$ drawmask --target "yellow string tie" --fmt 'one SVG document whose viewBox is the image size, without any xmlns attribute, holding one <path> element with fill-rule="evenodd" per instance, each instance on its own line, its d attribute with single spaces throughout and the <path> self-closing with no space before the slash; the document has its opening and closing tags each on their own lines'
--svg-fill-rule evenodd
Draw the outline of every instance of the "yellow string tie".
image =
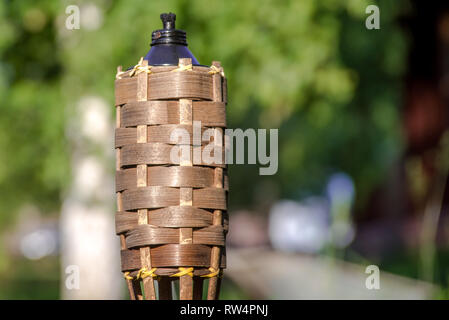
<svg viewBox="0 0 449 320">
<path fill-rule="evenodd" d="M 120 71 L 118 70 L 116 74 L 116 77 L 114 78 L 118 79 L 122 79 L 122 75 L 126 73 L 125 71 Z"/>
<path fill-rule="evenodd" d="M 214 75 L 212 74 L 216 74 L 219 73 L 222 77 L 226 77 L 225 76 L 223 69 L 223 68 L 219 67 L 221 68 L 214 66 L 216 65 L 212 65 L 210 68 L 211 70 L 207 73 Z"/>
<path fill-rule="evenodd" d="M 148 65 L 144 66 L 143 63 L 143 58 L 142 56 L 138 63 L 132 68 L 130 73 L 129 76 L 131 77 L 134 75 L 136 75 L 143 72 L 150 74 L 152 73 L 151 70 L 151 66 Z M 127 72 L 128 71 L 118 71 L 116 75 L 116 79 L 121 79 L 121 76 Z"/>
<path fill-rule="evenodd" d="M 152 268 L 149 272 L 145 267 L 141 269 L 140 269 L 136 277 L 136 279 L 144 279 L 150 276 L 153 277 L 157 277 L 157 275 L 153 273 L 156 271 L 156 268 Z"/>
<path fill-rule="evenodd" d="M 211 273 L 204 275 L 200 276 L 202 277 L 211 278 L 217 276 L 220 272 L 220 270 L 215 270 L 215 269 L 211 267 L 208 269 L 210 272 Z"/>
<path fill-rule="evenodd" d="M 124 278 L 128 280 L 133 280 L 133 277 L 128 275 L 131 273 L 129 272 L 125 272 L 124 274 Z"/>
<path fill-rule="evenodd" d="M 141 57 L 138 63 L 133 68 L 130 74 L 130 78 L 131 77 L 140 73 L 145 72 L 149 74 L 151 73 L 151 66 L 147 65 L 143 66 L 143 57 Z"/>
<path fill-rule="evenodd" d="M 189 276 L 193 277 L 193 273 L 194 269 L 193 267 L 186 268 L 182 267 L 179 267 L 178 270 L 181 271 L 175 274 L 169 276 L 172 277 L 180 277 L 185 275 L 189 275 Z"/>
<path fill-rule="evenodd" d="M 190 71 L 194 71 L 193 70 L 192 64 L 188 64 L 190 65 L 184 65 L 180 66 L 177 68 L 172 70 L 172 72 Z"/>
<path fill-rule="evenodd" d="M 125 279 L 130 280 L 135 280 L 144 279 L 150 276 L 154 278 L 159 276 L 155 275 L 155 270 L 156 272 L 157 268 L 152 268 L 152 269 L 148 271 L 149 270 L 145 267 L 139 270 L 135 278 L 134 279 L 131 275 L 130 277 L 130 272 L 125 272 L 124 275 Z"/>
</svg>

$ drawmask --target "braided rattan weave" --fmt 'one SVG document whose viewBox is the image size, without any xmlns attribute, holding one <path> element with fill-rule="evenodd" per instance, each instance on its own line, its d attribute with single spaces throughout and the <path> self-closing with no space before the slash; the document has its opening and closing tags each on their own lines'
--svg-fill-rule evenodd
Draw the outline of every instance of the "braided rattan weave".
<svg viewBox="0 0 449 320">
<path fill-rule="evenodd" d="M 126 279 L 131 299 L 173 299 L 171 282 L 179 279 L 179 299 L 202 299 L 204 280 L 209 279 L 207 299 L 218 299 L 221 271 L 226 266 L 225 255 L 225 239 L 228 223 L 226 211 L 228 182 L 224 160 L 224 129 L 226 125 L 226 81 L 219 62 L 214 62 L 211 67 L 191 66 L 191 59 L 179 59 L 179 66 L 147 66 L 147 61 L 141 61 L 139 68 L 123 72 L 119 71 L 115 84 L 116 126 L 115 146 L 116 150 L 116 188 L 117 196 L 116 231 L 121 241 L 121 267 Z M 201 131 L 212 128 L 214 132 L 213 139 L 222 160 L 218 163 L 208 163 L 191 156 L 189 161 L 174 162 L 170 154 L 174 145 L 170 138 L 172 131 L 179 128 L 187 130 L 192 138 L 193 121 L 201 121 Z M 195 142 L 190 138 L 191 153 L 203 149 L 208 142 Z"/>
</svg>

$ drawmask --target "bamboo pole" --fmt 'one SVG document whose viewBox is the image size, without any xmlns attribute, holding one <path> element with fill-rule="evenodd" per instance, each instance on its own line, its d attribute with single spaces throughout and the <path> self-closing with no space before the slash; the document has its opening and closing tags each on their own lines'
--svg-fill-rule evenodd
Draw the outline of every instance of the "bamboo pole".
<svg viewBox="0 0 449 320">
<path fill-rule="evenodd" d="M 180 116 L 180 124 L 193 125 L 192 100 L 184 99 L 180 99 L 179 104 L 180 108 L 179 112 Z M 180 300 L 189 300 L 193 299 L 193 278 L 189 275 L 184 275 L 180 277 Z M 180 188 L 180 206 L 192 206 L 193 198 L 193 188 Z M 193 244 L 193 239 L 192 228 L 180 228 L 180 244 Z M 188 159 L 181 159 L 180 166 L 193 166 L 192 155 L 192 149 L 189 145 L 190 154 Z M 179 59 L 179 68 L 192 64 L 192 60 L 189 58 L 183 58 Z"/>
<path fill-rule="evenodd" d="M 147 101 L 148 95 L 148 73 L 144 72 L 138 74 L 137 83 L 137 101 Z M 146 300 L 155 300 L 156 298 L 153 277 L 147 277 L 143 279 L 144 292 Z M 137 187 L 147 187 L 147 164 L 137 165 Z M 147 245 L 147 247 L 140 248 L 141 260 L 142 267 L 151 270 L 151 258 L 150 249 Z M 141 125 L 137 127 L 137 143 L 147 143 L 147 125 Z M 148 209 L 138 209 L 138 225 L 148 224 Z M 141 65 L 147 66 L 149 61 L 143 60 Z"/>
<path fill-rule="evenodd" d="M 222 88 L 222 79 L 220 74 L 217 73 L 212 76 L 213 78 L 213 101 L 223 101 Z M 220 285 L 220 279 L 218 274 L 217 276 L 210 278 L 209 282 L 207 298 L 209 300 L 213 300 L 218 299 L 218 289 Z M 221 250 L 219 246 L 213 246 L 211 254 L 211 267 L 215 270 L 219 270 L 220 264 Z M 223 188 L 223 169 L 216 167 L 215 169 L 214 184 L 216 188 Z M 216 127 L 216 134 L 214 138 L 214 143 L 219 146 L 223 146 L 223 138 L 224 140 L 222 129 Z M 213 217 L 213 225 L 222 225 L 222 210 L 214 210 Z M 212 66 L 219 68 L 221 68 L 221 64 L 217 61 L 213 61 Z M 221 134 L 221 140 L 217 139 Z"/>
</svg>

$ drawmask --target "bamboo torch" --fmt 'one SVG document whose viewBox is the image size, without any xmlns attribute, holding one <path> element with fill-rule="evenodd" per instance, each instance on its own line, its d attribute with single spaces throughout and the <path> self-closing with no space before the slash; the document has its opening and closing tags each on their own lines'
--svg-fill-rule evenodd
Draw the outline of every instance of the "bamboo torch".
<svg viewBox="0 0 449 320">
<path fill-rule="evenodd" d="M 179 298 L 187 300 L 203 298 L 203 285 L 208 279 L 207 299 L 218 299 L 222 271 L 225 266 L 225 239 L 228 225 L 227 206 L 228 181 L 224 153 L 224 130 L 226 126 L 226 78 L 219 62 L 214 62 L 209 66 L 200 65 L 187 46 L 186 33 L 175 28 L 175 14 L 161 14 L 163 29 L 152 32 L 151 51 L 134 66 L 124 72 L 119 66 L 115 83 L 116 128 L 115 137 L 116 159 L 116 187 L 117 199 L 116 230 L 121 242 L 121 268 L 127 283 L 131 299 L 173 299 L 172 282 L 179 281 Z"/>
</svg>

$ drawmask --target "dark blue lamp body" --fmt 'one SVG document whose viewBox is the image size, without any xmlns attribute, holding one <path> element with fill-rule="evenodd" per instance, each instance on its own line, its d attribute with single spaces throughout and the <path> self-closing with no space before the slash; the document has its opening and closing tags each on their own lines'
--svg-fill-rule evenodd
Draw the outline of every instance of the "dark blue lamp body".
<svg viewBox="0 0 449 320">
<path fill-rule="evenodd" d="M 186 31 L 175 29 L 175 25 L 176 15 L 172 13 L 165 13 L 160 16 L 163 23 L 163 29 L 152 31 L 152 37 L 151 48 L 143 60 L 147 60 L 149 65 L 154 66 L 159 66 L 178 65 L 179 58 L 192 58 L 192 65 L 200 65 L 197 60 L 187 46 L 186 35 Z"/>
</svg>

